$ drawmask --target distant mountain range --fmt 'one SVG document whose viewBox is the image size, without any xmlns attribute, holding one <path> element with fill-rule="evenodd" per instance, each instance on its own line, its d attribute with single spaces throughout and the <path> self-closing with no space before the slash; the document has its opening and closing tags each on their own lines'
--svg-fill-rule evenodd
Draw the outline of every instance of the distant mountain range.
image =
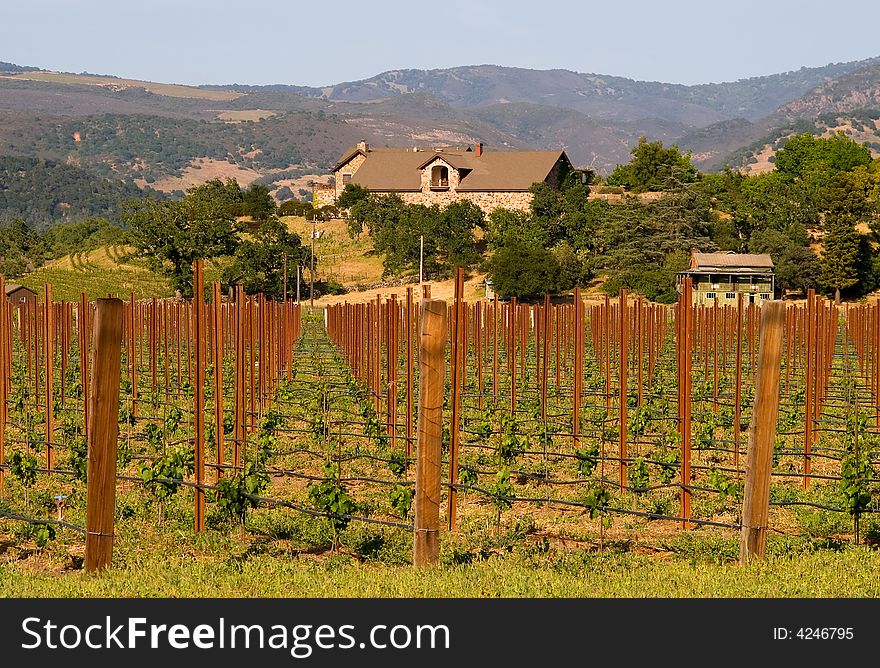
<svg viewBox="0 0 880 668">
<path fill-rule="evenodd" d="M 0 62 L 0 155 L 33 157 L 81 167 L 103 178 L 127 179 L 164 190 L 181 189 L 203 177 L 230 175 L 245 181 L 261 180 L 275 188 L 297 187 L 325 172 L 344 148 L 363 138 L 376 145 L 422 145 L 483 141 L 489 148 L 564 148 L 574 162 L 606 173 L 627 159 L 640 134 L 688 149 L 700 169 L 716 169 L 725 164 L 752 169 L 771 169 L 773 151 L 793 132 L 829 133 L 840 129 L 880 152 L 880 57 L 722 83 L 687 86 L 560 70 L 534 70 L 482 65 L 433 70 L 392 70 L 368 79 L 321 87 L 224 85 L 195 87 L 124 79 L 105 75 L 59 73 Z"/>
</svg>

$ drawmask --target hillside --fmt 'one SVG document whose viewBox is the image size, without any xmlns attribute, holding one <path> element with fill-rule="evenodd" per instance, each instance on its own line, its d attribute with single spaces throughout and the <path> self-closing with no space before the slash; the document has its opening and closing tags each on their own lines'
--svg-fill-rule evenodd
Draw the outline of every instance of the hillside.
<svg viewBox="0 0 880 668">
<path fill-rule="evenodd" d="M 123 200 L 145 196 L 144 192 L 130 181 L 103 179 L 84 169 L 47 160 L 33 158 L 5 157 L 0 156 L 0 223 L 19 217 L 35 227 L 44 227 L 60 219 L 76 219 L 91 216 L 115 217 Z"/>
<path fill-rule="evenodd" d="M 430 94 L 456 107 L 467 108 L 506 103 L 531 103 L 570 108 L 595 117 L 616 117 L 629 121 L 654 116 L 691 125 L 738 116 L 757 119 L 775 110 L 779 105 L 799 97 L 822 83 L 877 61 L 873 60 L 835 64 L 725 83 L 690 86 L 657 82 L 637 81 L 621 77 L 561 70 L 540 70 L 484 65 L 432 70 L 395 70 L 382 73 L 368 79 L 321 87 L 274 87 L 303 95 L 331 100 L 370 101 L 411 93 Z M 211 88 L 253 90 L 237 86 Z"/>
<path fill-rule="evenodd" d="M 84 290 L 91 300 L 112 295 L 126 299 L 133 292 L 137 298 L 170 297 L 173 293 L 167 280 L 163 277 L 136 263 L 123 261 L 127 249 L 117 246 L 110 246 L 86 253 L 75 253 L 48 263 L 16 279 L 16 282 L 40 292 L 46 283 L 51 283 L 54 299 L 75 302 Z"/>
<path fill-rule="evenodd" d="M 30 72 L 39 71 L 39 68 L 26 66 L 22 66 L 12 63 L 0 61 L 0 73 L 15 73 Z"/>
<path fill-rule="evenodd" d="M 788 138 L 796 134 L 807 132 L 822 137 L 827 137 L 837 132 L 842 132 L 855 141 L 868 146 L 874 157 L 880 156 L 880 109 L 871 109 L 839 114 L 830 113 L 821 115 L 815 119 L 802 119 L 789 125 L 778 128 L 752 144 L 728 156 L 729 163 L 740 166 L 748 173 L 759 173 L 772 170 L 775 154 Z"/>
<path fill-rule="evenodd" d="M 575 163 L 606 173 L 629 158 L 629 150 L 642 134 L 693 151 L 697 166 L 709 170 L 730 161 L 749 162 L 756 151 L 831 112 L 842 116 L 880 103 L 880 58 L 728 82 L 688 86 L 561 70 L 538 70 L 482 65 L 435 70 L 392 70 L 368 79 L 315 88 L 292 85 L 256 86 L 191 86 L 124 79 L 110 75 L 68 74 L 9 64 L 0 64 L 0 155 L 28 156 L 79 167 L 103 179 L 127 180 L 171 193 L 214 177 L 264 182 L 274 189 L 287 185 L 296 193 L 323 174 L 345 148 L 364 138 L 376 146 L 484 142 L 491 148 L 564 148 Z"/>
<path fill-rule="evenodd" d="M 302 112 L 273 116 L 258 122 L 233 123 L 213 122 L 182 117 L 118 113 L 72 117 L 62 116 L 34 116 L 18 112 L 0 111 L 0 155 L 29 155 L 66 162 L 87 168 L 104 177 L 143 178 L 147 184 L 165 176 L 178 176 L 196 157 L 226 161 L 267 174 L 272 171 L 300 168 L 322 169 L 334 161 L 345 147 L 360 140 L 362 133 L 338 119 L 318 113 Z"/>
<path fill-rule="evenodd" d="M 766 117 L 754 122 L 742 119 L 714 124 L 690 133 L 680 140 L 681 147 L 694 151 L 695 164 L 703 168 L 716 168 L 723 164 L 738 166 L 765 164 L 784 139 L 796 133 L 809 132 L 822 136 L 840 130 L 861 143 L 868 143 L 874 152 L 880 151 L 880 135 L 876 122 L 880 114 L 880 64 L 874 62 L 818 86 L 800 98 L 788 102 Z"/>
<path fill-rule="evenodd" d="M 528 145 L 558 148 L 565 148 L 570 157 L 579 165 L 588 166 L 600 172 L 610 172 L 616 164 L 628 162 L 632 132 L 621 127 L 602 123 L 578 111 L 529 103 L 495 104 L 474 110 L 472 115 L 491 125 L 525 141 Z M 571 128 L 578 128 L 574 134 Z"/>
<path fill-rule="evenodd" d="M 327 111 L 345 122 L 348 126 L 359 128 L 364 135 L 369 134 L 376 138 L 376 142 L 387 145 L 461 144 L 481 140 L 490 145 L 507 148 L 523 148 L 532 145 L 527 141 L 466 110 L 457 109 L 433 96 L 419 93 L 414 93 L 369 103 L 332 103 Z"/>
<path fill-rule="evenodd" d="M 146 267 L 145 262 L 126 258 L 131 248 L 116 244 L 103 246 L 92 251 L 71 253 L 19 277 L 14 281 L 40 291 L 46 283 L 51 283 L 56 300 L 76 301 L 84 289 L 92 300 L 110 294 L 128 298 L 133 291 L 137 298 L 169 297 L 174 294 L 166 278 Z M 316 270 L 316 280 L 342 283 L 353 291 L 345 295 L 333 296 L 325 295 L 315 301 L 321 305 L 353 299 L 365 300 L 392 294 L 405 295 L 406 287 L 417 288 L 417 284 L 383 286 L 382 258 L 372 252 L 372 241 L 368 234 L 350 239 L 343 219 L 320 223 L 321 237 L 315 241 L 315 251 L 319 261 Z M 299 217 L 284 217 L 287 227 L 306 240 L 312 229 L 312 224 Z M 215 258 L 207 261 L 205 271 L 207 283 L 219 280 L 226 258 Z M 444 281 L 428 281 L 434 295 L 445 299 L 452 295 L 453 283 L 452 279 Z M 468 279 L 465 296 L 471 301 L 482 294 L 482 275 L 476 274 Z M 291 297 L 295 296 L 295 268 L 291 268 L 290 280 Z M 308 300 L 308 289 L 301 291 L 302 300 Z"/>
<path fill-rule="evenodd" d="M 873 63 L 824 83 L 813 90 L 809 94 L 780 106 L 773 115 L 790 119 L 833 113 L 846 113 L 865 108 L 880 108 L 880 63 Z"/>
</svg>

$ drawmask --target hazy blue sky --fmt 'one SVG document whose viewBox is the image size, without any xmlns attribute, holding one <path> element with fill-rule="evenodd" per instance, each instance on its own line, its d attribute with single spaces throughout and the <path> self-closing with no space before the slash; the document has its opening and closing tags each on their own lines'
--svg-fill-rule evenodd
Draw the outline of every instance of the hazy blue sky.
<svg viewBox="0 0 880 668">
<path fill-rule="evenodd" d="M 85 71 L 176 83 L 279 83 L 319 85 L 364 78 L 388 69 L 409 68 L 425 69 L 485 63 L 541 69 L 557 68 L 679 83 L 717 82 L 880 55 L 878 34 L 879 0 L 852 0 L 837 3 L 809 0 L 684 0 L 612 2 L 435 0 L 284 2 L 277 0 L 144 0 L 3 0 L 0 10 L 0 60 L 73 72 Z"/>
</svg>

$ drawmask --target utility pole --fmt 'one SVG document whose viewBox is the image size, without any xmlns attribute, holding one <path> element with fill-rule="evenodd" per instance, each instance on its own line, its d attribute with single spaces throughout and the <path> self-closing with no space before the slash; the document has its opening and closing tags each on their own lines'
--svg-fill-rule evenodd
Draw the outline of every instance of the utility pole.
<svg viewBox="0 0 880 668">
<path fill-rule="evenodd" d="M 419 276 L 419 280 L 420 290 L 423 282 L 423 270 L 424 248 L 424 235 L 420 235 L 420 253 Z"/>
</svg>

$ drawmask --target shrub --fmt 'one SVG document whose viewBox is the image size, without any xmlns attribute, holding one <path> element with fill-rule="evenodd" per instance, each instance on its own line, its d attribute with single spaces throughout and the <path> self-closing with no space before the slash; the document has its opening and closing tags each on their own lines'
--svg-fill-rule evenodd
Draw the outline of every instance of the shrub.
<svg viewBox="0 0 880 668">
<path fill-rule="evenodd" d="M 535 298 L 543 295 L 557 292 L 560 288 L 561 274 L 561 267 L 553 254 L 544 248 L 531 246 L 518 242 L 514 242 L 499 250 L 488 262 L 488 272 L 496 292 L 500 295 L 522 299 Z"/>
</svg>

